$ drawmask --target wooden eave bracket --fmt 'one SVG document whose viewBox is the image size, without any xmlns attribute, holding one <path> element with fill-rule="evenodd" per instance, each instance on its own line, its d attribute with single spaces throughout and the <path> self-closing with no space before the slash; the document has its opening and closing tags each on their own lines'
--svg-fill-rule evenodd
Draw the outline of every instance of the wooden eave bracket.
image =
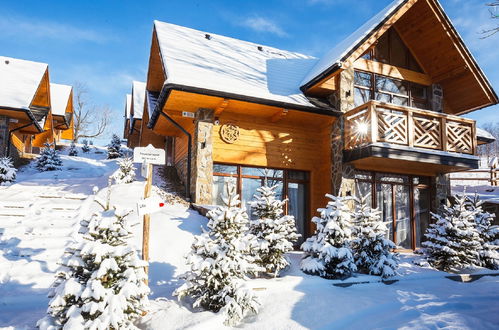
<svg viewBox="0 0 499 330">
<path fill-rule="evenodd" d="M 221 115 L 222 113 L 228 105 L 229 103 L 229 99 L 224 99 L 217 107 L 214 112 L 214 115 L 217 116 Z"/>
<path fill-rule="evenodd" d="M 275 123 L 281 120 L 288 114 L 288 110 L 286 109 L 280 109 L 280 110 L 275 113 L 275 114 L 270 117 L 270 121 L 273 123 Z"/>
</svg>

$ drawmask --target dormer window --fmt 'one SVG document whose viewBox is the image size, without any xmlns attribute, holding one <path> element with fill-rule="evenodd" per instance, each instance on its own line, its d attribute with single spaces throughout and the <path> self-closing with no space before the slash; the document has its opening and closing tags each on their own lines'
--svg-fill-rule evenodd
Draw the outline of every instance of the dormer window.
<svg viewBox="0 0 499 330">
<path fill-rule="evenodd" d="M 429 109 L 428 95 L 428 91 L 426 86 L 421 85 L 406 81 L 400 80 L 385 76 L 356 70 L 354 74 L 354 101 L 356 107 L 366 103 L 370 100 L 376 100 L 381 102 L 390 103 L 398 105 L 414 107 L 422 109 Z"/>
</svg>

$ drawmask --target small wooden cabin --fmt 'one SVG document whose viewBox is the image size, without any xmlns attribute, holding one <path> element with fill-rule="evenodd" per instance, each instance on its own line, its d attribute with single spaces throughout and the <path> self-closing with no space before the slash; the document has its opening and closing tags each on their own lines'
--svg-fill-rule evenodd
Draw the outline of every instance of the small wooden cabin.
<svg viewBox="0 0 499 330">
<path fill-rule="evenodd" d="M 419 246 L 422 235 L 430 220 L 429 211 L 445 201 L 449 191 L 446 173 L 478 167 L 476 122 L 460 115 L 498 103 L 498 97 L 437 0 L 396 0 L 320 59 L 304 55 L 158 21 L 154 23 L 146 87 L 148 111 L 143 111 L 148 120 L 142 122 L 141 145 L 148 145 L 149 136 L 162 136 L 169 162 L 175 165 L 181 178 L 186 182 L 191 200 L 199 204 L 221 204 L 220 193 L 224 182 L 235 182 L 245 206 L 265 180 L 278 186 L 279 196 L 288 200 L 284 211 L 295 216 L 297 228 L 305 238 L 315 230 L 310 219 L 327 201 L 325 193 L 348 195 L 369 195 L 371 205 L 379 208 L 390 227 L 390 238 L 402 249 L 413 249 Z"/>
<path fill-rule="evenodd" d="M 145 101 L 146 94 L 145 93 L 145 82 L 132 81 L 132 86 L 130 115 L 129 124 L 129 130 L 127 138 L 127 147 L 133 148 L 139 145 L 140 135 L 142 124 Z"/>
<path fill-rule="evenodd" d="M 53 120 L 54 137 L 56 142 L 58 142 L 62 139 L 69 140 L 74 140 L 74 121 L 73 114 L 74 110 L 73 105 L 73 90 L 72 86 L 50 83 L 51 97 L 51 109 Z"/>
<path fill-rule="evenodd" d="M 48 64 L 0 56 L 0 156 L 23 157 L 29 157 L 47 142 L 52 143 L 59 138 L 72 138 L 72 117 L 68 114 L 72 112 L 72 94 L 70 86 L 51 84 L 49 78 Z M 67 123 L 61 119 L 59 114 L 62 110 L 63 117 L 70 119 Z"/>
</svg>

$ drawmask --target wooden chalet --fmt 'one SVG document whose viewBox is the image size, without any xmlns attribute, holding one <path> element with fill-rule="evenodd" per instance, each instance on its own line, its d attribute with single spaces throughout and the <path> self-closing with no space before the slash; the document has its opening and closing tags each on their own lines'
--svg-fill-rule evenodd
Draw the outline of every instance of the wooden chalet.
<svg viewBox="0 0 499 330">
<path fill-rule="evenodd" d="M 59 142 L 61 139 L 70 140 L 74 139 L 73 96 L 73 91 L 72 86 L 50 83 L 51 97 L 51 110 L 53 118 L 54 136 L 56 142 Z"/>
<path fill-rule="evenodd" d="M 70 86 L 56 85 L 52 86 L 49 79 L 48 64 L 0 56 L 0 156 L 10 156 L 14 158 L 23 157 L 29 157 L 47 142 L 52 143 L 59 137 L 66 138 L 72 134 L 62 132 L 72 131 L 72 122 L 70 121 L 65 125 L 61 124 L 58 114 L 54 115 L 53 110 L 62 107 L 68 112 L 72 112 L 72 94 L 66 92 L 71 90 Z M 60 101 L 60 92 L 61 88 L 66 91 Z M 56 97 L 51 97 L 53 92 Z"/>
<path fill-rule="evenodd" d="M 220 193 L 225 182 L 236 182 L 244 206 L 251 199 L 257 188 L 266 181 L 276 186 L 280 197 L 289 199 L 284 212 L 295 216 L 298 230 L 306 238 L 314 229 L 310 219 L 326 202 L 325 193 L 348 195 L 369 194 L 371 205 L 380 209 L 384 218 L 390 225 L 390 238 L 402 249 L 413 249 L 419 246 L 422 235 L 430 219 L 430 211 L 446 200 L 448 193 L 447 173 L 478 167 L 476 122 L 460 115 L 498 103 L 498 98 L 487 79 L 439 4 L 437 0 L 396 0 L 342 42 L 336 45 L 321 59 L 157 21 L 154 25 L 146 87 L 146 101 L 140 141 L 140 145 L 147 145 L 153 135 L 156 147 L 166 147 L 168 161 L 176 167 L 192 201 L 198 204 L 221 204 Z"/>
</svg>

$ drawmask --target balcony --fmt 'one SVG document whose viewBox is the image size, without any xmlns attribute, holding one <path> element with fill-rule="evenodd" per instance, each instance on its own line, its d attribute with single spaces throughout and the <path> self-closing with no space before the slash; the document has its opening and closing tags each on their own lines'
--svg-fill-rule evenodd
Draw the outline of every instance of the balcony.
<svg viewBox="0 0 499 330">
<path fill-rule="evenodd" d="M 416 172 L 421 173 L 426 171 L 430 174 L 474 168 L 478 166 L 478 159 L 475 155 L 477 146 L 475 121 L 468 119 L 451 115 L 373 101 L 371 101 L 350 111 L 345 114 L 344 139 L 344 150 L 345 161 L 359 164 L 361 159 L 370 157 L 370 163 L 377 162 L 379 166 L 384 167 L 378 158 L 389 158 L 409 162 L 405 164 L 399 162 L 399 165 L 407 165 L 420 168 Z M 422 168 L 421 163 L 434 164 L 433 168 Z M 362 167 L 366 167 L 368 162 L 364 161 Z"/>
</svg>

